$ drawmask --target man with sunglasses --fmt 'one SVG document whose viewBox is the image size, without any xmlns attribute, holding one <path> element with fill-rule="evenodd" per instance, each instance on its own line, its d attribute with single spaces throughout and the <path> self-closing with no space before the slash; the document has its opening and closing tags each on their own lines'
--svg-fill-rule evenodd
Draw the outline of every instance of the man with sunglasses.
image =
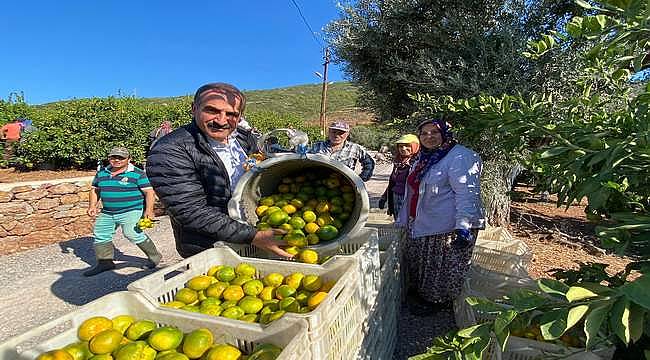
<svg viewBox="0 0 650 360">
<path fill-rule="evenodd" d="M 146 265 L 149 268 L 155 268 L 161 259 L 161 255 L 149 237 L 139 228 L 138 223 L 142 217 L 153 219 L 155 194 L 144 172 L 130 163 L 130 154 L 127 148 L 121 147 L 115 147 L 108 154 L 109 166 L 100 169 L 93 180 L 92 187 L 89 197 L 89 206 L 87 212 L 91 217 L 97 217 L 94 226 L 94 246 L 97 264 L 82 274 L 85 276 L 93 276 L 116 267 L 113 261 L 114 252 L 113 237 L 118 226 L 121 227 L 123 235 L 130 241 L 138 246 L 147 256 L 149 260 Z M 103 207 L 99 208 L 100 199 Z"/>
<path fill-rule="evenodd" d="M 336 121 L 331 124 L 328 129 L 328 140 L 324 141 L 316 142 L 313 146 L 310 153 L 321 154 L 329 156 L 333 159 L 343 163 L 354 171 L 358 161 L 361 164 L 362 170 L 359 176 L 365 182 L 369 180 L 373 173 L 375 165 L 375 161 L 362 146 L 353 142 L 348 140 L 350 130 L 350 126 L 346 122 L 340 121 Z"/>
<path fill-rule="evenodd" d="M 278 246 L 283 244 L 274 240 L 274 235 L 280 230 L 269 230 L 259 231 L 253 226 L 239 222 L 229 217 L 227 207 L 238 180 L 245 171 L 248 155 L 257 151 L 256 139 L 250 128 L 246 129 L 239 126 L 245 107 L 246 99 L 239 89 L 227 83 L 211 83 L 200 87 L 195 93 L 191 110 L 193 121 L 177 129 L 159 141 L 148 156 L 146 172 L 158 196 L 167 209 L 173 229 L 178 253 L 185 258 L 210 248 L 218 241 L 249 244 L 288 258 L 293 257 Z"/>
</svg>

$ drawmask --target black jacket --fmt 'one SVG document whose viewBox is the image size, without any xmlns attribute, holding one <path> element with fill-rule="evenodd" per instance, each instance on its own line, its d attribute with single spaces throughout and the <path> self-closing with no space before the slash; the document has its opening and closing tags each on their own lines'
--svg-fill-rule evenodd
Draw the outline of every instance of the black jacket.
<svg viewBox="0 0 650 360">
<path fill-rule="evenodd" d="M 173 229 L 178 253 L 185 258 L 212 247 L 217 240 L 235 243 L 251 243 L 257 230 L 252 226 L 238 222 L 229 217 L 227 207 L 228 202 L 231 198 L 230 181 L 223 163 L 210 146 L 206 137 L 193 122 L 172 132 L 159 140 L 151 150 L 147 159 L 146 168 L 147 175 L 157 195 L 168 211 Z M 238 128 L 238 141 L 247 153 L 256 151 L 255 140 L 252 132 Z"/>
</svg>

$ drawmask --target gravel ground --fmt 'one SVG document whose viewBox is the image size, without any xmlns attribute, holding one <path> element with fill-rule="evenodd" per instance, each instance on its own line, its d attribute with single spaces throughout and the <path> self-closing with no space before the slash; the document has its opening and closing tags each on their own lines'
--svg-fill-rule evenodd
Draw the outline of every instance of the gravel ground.
<svg viewBox="0 0 650 360">
<path fill-rule="evenodd" d="M 95 262 L 92 247 L 92 238 L 87 237 L 72 239 L 56 244 L 15 254 L 0 257 L 0 283 L 2 287 L 0 294 L 0 317 L 3 321 L 3 325 L 0 329 L 0 342 L 67 313 L 79 306 L 112 292 L 125 290 L 129 283 L 155 271 L 144 269 L 144 254 L 136 247 L 118 234 L 115 244 L 117 269 L 91 278 L 82 277 L 82 271 Z M 408 310 L 408 301 L 401 309 L 398 333 L 398 342 L 394 358 L 403 359 L 425 351 L 431 342 L 432 338 L 448 331 L 454 326 L 453 313 L 450 309 L 441 310 L 427 316 L 412 315 Z M 157 245 L 163 256 L 162 266 L 175 263 L 181 259 L 174 249 L 174 243 L 168 217 L 162 217 L 156 227 L 148 232 Z M 375 207 L 379 197 L 384 191 L 391 166 L 387 164 L 378 164 L 373 177 L 367 184 L 371 200 L 371 206 Z"/>
</svg>

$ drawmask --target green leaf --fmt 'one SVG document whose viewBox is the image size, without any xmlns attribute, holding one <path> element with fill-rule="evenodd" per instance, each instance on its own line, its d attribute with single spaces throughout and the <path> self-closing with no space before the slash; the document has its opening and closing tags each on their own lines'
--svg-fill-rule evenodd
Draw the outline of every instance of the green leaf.
<svg viewBox="0 0 650 360">
<path fill-rule="evenodd" d="M 489 336 L 490 330 L 490 326 L 488 322 L 483 324 L 475 325 L 468 328 L 462 329 L 457 332 L 457 335 L 463 338 L 471 338 L 476 337 Z"/>
<path fill-rule="evenodd" d="M 589 290 L 582 287 L 574 286 L 573 286 L 569 288 L 569 289 L 566 293 L 566 297 L 569 302 L 579 301 L 582 300 L 598 296 L 599 295 Z"/>
<path fill-rule="evenodd" d="M 465 300 L 474 310 L 485 313 L 495 313 L 500 312 L 504 309 L 503 305 L 498 304 L 488 299 L 479 297 L 467 297 Z"/>
<path fill-rule="evenodd" d="M 463 348 L 463 358 L 468 360 L 472 359 L 473 360 L 479 360 L 483 359 L 483 353 L 488 346 L 491 340 L 489 335 L 482 338 L 477 339 L 477 341 L 473 341 L 470 345 Z"/>
<path fill-rule="evenodd" d="M 569 329 L 571 328 L 580 321 L 587 311 L 588 311 L 589 307 L 588 305 L 578 305 L 578 306 L 571 308 L 568 313 L 567 320 L 567 324 L 566 328 Z"/>
<path fill-rule="evenodd" d="M 599 295 L 600 296 L 608 296 L 612 295 L 616 293 L 616 290 L 600 284 L 591 282 L 582 282 L 584 283 L 580 283 L 580 287 L 584 288 L 593 292 Z"/>
<path fill-rule="evenodd" d="M 628 298 L 622 295 L 614 305 L 610 316 L 610 325 L 613 331 L 625 345 L 629 345 L 631 337 L 630 330 L 630 302 Z"/>
<path fill-rule="evenodd" d="M 512 321 L 518 314 L 518 312 L 514 310 L 507 310 L 496 317 L 494 321 L 494 330 L 496 333 L 500 333 L 507 329 L 508 326 Z"/>
<path fill-rule="evenodd" d="M 650 350 L 644 350 L 644 355 L 646 360 L 650 360 Z"/>
<path fill-rule="evenodd" d="M 569 290 L 569 286 L 557 280 L 543 278 L 538 280 L 538 287 L 544 292 L 549 294 L 560 295 L 564 297 L 567 291 Z"/>
<path fill-rule="evenodd" d="M 650 277 L 644 274 L 632 281 L 627 283 L 619 288 L 619 291 L 627 296 L 631 300 L 635 303 L 643 307 L 647 310 L 650 310 Z"/>
<path fill-rule="evenodd" d="M 507 342 L 510 336 L 510 332 L 508 328 L 507 328 L 502 332 L 496 332 L 495 335 L 498 343 L 502 351 L 505 351 L 505 348 L 507 344 Z"/>
<path fill-rule="evenodd" d="M 563 147 L 557 147 L 549 149 L 543 152 L 540 156 L 541 159 L 545 159 L 553 157 L 560 155 L 569 151 L 569 148 Z"/>
<path fill-rule="evenodd" d="M 448 360 L 449 356 L 444 354 L 426 353 L 422 354 L 420 354 L 409 357 L 408 360 Z"/>
<path fill-rule="evenodd" d="M 540 306 L 548 303 L 548 299 L 529 289 L 522 288 L 515 291 L 509 295 L 509 302 L 517 311 L 522 312 L 532 310 Z"/>
<path fill-rule="evenodd" d="M 577 0 L 575 1 L 577 5 L 586 9 L 589 9 L 587 10 L 594 8 L 590 4 L 582 0 Z"/>
<path fill-rule="evenodd" d="M 545 313 L 540 317 L 540 328 L 542 336 L 547 340 L 552 340 L 557 339 L 566 331 L 567 327 L 567 323 L 568 309 L 562 308 L 563 309 L 552 310 Z"/>
<path fill-rule="evenodd" d="M 643 334 L 644 328 L 644 319 L 646 311 L 640 306 L 636 304 L 632 303 L 630 306 L 630 336 L 632 341 L 636 342 L 640 339 Z"/>
<path fill-rule="evenodd" d="M 630 74 L 629 70 L 625 69 L 618 69 L 612 74 L 612 78 L 617 81 L 622 80 L 626 80 L 630 75 Z"/>
<path fill-rule="evenodd" d="M 594 344 L 601 327 L 606 317 L 610 310 L 612 304 L 610 301 L 605 303 L 599 303 L 601 304 L 594 303 L 590 305 L 590 311 L 585 318 L 584 329 L 587 338 L 586 341 L 586 348 L 591 349 Z"/>
</svg>

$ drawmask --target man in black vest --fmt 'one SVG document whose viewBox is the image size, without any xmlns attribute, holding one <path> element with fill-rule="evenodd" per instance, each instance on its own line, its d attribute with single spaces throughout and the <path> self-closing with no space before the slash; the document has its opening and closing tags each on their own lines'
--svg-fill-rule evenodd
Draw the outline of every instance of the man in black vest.
<svg viewBox="0 0 650 360">
<path fill-rule="evenodd" d="M 283 244 L 274 240 L 274 235 L 282 232 L 278 230 L 257 231 L 253 226 L 238 222 L 229 217 L 227 206 L 237 182 L 243 173 L 248 154 L 256 151 L 256 142 L 251 130 L 237 127 L 247 102 L 244 96 L 235 86 L 223 83 L 211 83 L 201 87 L 196 91 L 192 105 L 192 122 L 175 130 L 161 139 L 151 151 L 147 159 L 146 172 L 155 191 L 169 213 L 178 252 L 182 257 L 189 257 L 211 247 L 218 241 L 246 244 L 252 244 L 257 247 L 288 258 L 293 257 L 278 247 Z"/>
</svg>

